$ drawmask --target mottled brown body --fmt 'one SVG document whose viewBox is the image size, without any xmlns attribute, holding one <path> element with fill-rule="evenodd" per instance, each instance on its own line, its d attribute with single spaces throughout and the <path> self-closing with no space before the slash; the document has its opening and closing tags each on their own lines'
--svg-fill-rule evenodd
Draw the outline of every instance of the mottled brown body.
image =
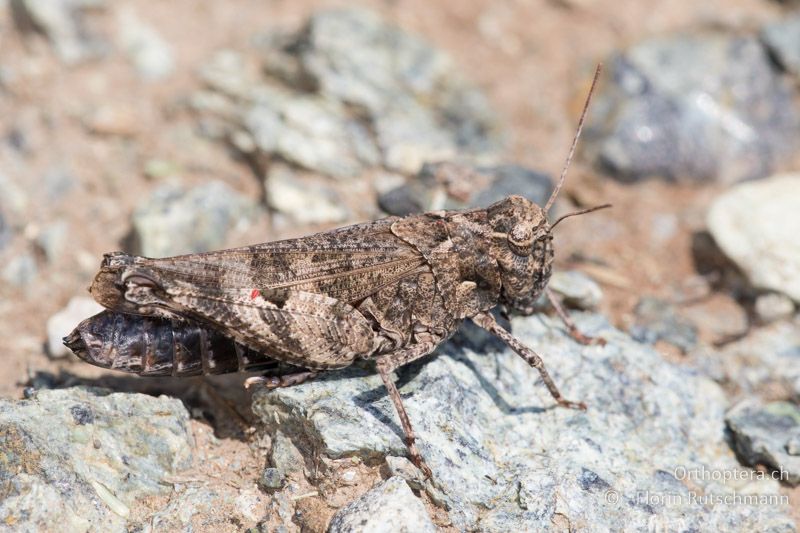
<svg viewBox="0 0 800 533">
<path fill-rule="evenodd" d="M 107 254 L 90 290 L 98 302 L 118 314 L 198 322 L 204 331 L 216 331 L 250 349 L 278 361 L 309 370 L 285 378 L 256 380 L 271 386 L 295 385 L 320 371 L 346 367 L 358 359 L 373 359 L 400 417 L 412 460 L 430 477 L 431 473 L 416 448 L 413 430 L 390 372 L 427 354 L 453 334 L 465 318 L 499 337 L 539 372 L 550 393 L 561 406 L 585 408 L 584 404 L 563 399 L 539 356 L 498 325 L 489 311 L 500 304 L 527 314 L 541 294 L 547 294 L 577 340 L 592 342 L 580 334 L 546 288 L 553 260 L 551 227 L 546 216 L 560 189 L 586 114 L 585 109 L 558 185 L 543 209 L 521 196 L 511 196 L 484 209 L 434 212 L 399 218 L 393 217 L 300 238 L 221 251 L 159 259 L 132 256 L 120 252 Z M 141 373 L 142 364 L 117 364 L 117 368 Z M 200 348 L 192 352 L 199 361 L 211 361 Z M 172 360 L 191 366 L 180 357 Z M 93 350 L 101 356 L 107 348 Z"/>
</svg>

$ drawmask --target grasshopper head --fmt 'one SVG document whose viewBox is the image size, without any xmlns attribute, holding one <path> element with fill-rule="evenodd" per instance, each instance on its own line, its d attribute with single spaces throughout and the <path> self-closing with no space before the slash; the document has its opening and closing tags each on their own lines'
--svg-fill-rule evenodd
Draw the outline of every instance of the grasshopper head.
<svg viewBox="0 0 800 533">
<path fill-rule="evenodd" d="M 522 196 L 511 196 L 492 205 L 487 210 L 502 281 L 501 302 L 521 312 L 532 312 L 532 306 L 543 291 L 550 277 L 553 255 L 551 227 L 542 208 Z"/>
</svg>

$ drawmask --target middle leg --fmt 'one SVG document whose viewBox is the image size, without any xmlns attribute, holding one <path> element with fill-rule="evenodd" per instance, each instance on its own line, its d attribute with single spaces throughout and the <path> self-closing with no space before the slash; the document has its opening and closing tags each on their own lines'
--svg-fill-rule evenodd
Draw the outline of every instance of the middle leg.
<svg viewBox="0 0 800 533">
<path fill-rule="evenodd" d="M 402 402 L 402 398 L 391 376 L 391 372 L 400 367 L 432 352 L 437 346 L 433 343 L 421 343 L 404 348 L 395 351 L 379 357 L 376 362 L 376 366 L 400 419 L 405 436 L 405 441 L 411 460 L 423 473 L 428 478 L 432 478 L 432 472 L 423 459 L 415 443 L 416 437 L 408 415 Z"/>
</svg>

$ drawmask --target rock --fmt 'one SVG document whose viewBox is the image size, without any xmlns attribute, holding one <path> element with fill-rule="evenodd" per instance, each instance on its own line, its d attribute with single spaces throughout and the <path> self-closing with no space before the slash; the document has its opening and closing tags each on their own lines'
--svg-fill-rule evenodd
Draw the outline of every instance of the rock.
<svg viewBox="0 0 800 533">
<path fill-rule="evenodd" d="M 794 314 L 795 310 L 795 303 L 787 296 L 779 293 L 771 292 L 770 293 L 762 294 L 757 297 L 755 304 L 755 311 L 758 318 L 761 323 L 768 323 L 788 318 Z"/>
<path fill-rule="evenodd" d="M 797 208 L 800 203 L 800 174 L 782 174 L 756 182 L 737 185 L 718 197 L 709 210 L 706 223 L 714 239 L 727 256 L 739 266 L 754 287 L 784 293 L 796 302 L 800 301 L 800 238 L 800 212 Z"/>
<path fill-rule="evenodd" d="M 222 248 L 231 232 L 245 229 L 260 212 L 256 202 L 239 194 L 223 182 L 214 181 L 187 189 L 172 184 L 165 184 L 154 191 L 134 212 L 133 219 L 137 253 L 150 257 L 160 257 L 199 252 Z"/>
<path fill-rule="evenodd" d="M 342 205 L 342 201 L 335 189 L 329 186 L 323 178 L 304 177 L 300 178 L 288 167 L 284 165 L 272 165 L 264 182 L 265 191 L 268 205 L 277 212 L 284 214 L 295 224 L 328 224 L 345 221 L 350 217 L 350 212 Z"/>
<path fill-rule="evenodd" d="M 2 269 L 2 279 L 6 282 L 15 287 L 22 288 L 28 285 L 35 280 L 38 275 L 38 267 L 35 258 L 29 253 L 23 253 L 12 258 Z"/>
<path fill-rule="evenodd" d="M 379 145 L 384 150 L 386 166 L 415 173 L 423 161 L 441 159 L 451 150 L 479 153 L 494 150 L 497 146 L 494 117 L 484 97 L 463 79 L 450 58 L 420 39 L 407 33 L 368 11 L 351 9 L 323 11 L 313 16 L 305 29 L 299 33 L 303 47 L 300 61 L 303 69 L 324 94 L 343 102 L 365 108 L 373 119 Z"/>
<path fill-rule="evenodd" d="M 283 485 L 284 478 L 278 468 L 272 467 L 268 467 L 263 470 L 258 482 L 259 486 L 264 490 L 269 491 L 280 489 Z"/>
<path fill-rule="evenodd" d="M 792 445 L 800 436 L 800 408 L 796 405 L 786 402 L 774 402 L 766 404 L 750 400 L 746 400 L 736 405 L 726 416 L 726 422 L 733 435 L 734 448 L 748 465 L 763 464 L 775 470 L 773 477 L 794 486 L 800 484 L 800 456 L 790 452 Z"/>
<path fill-rule="evenodd" d="M 420 490 L 424 488 L 424 474 L 410 461 L 406 457 L 386 456 L 386 462 L 390 476 L 397 476 L 405 480 L 413 490 Z"/>
<path fill-rule="evenodd" d="M 65 308 L 50 317 L 47 322 L 47 351 L 49 356 L 53 358 L 60 358 L 67 357 L 71 352 L 63 343 L 63 338 L 68 335 L 76 326 L 81 321 L 103 310 L 103 307 L 90 298 L 86 297 L 73 297 Z"/>
<path fill-rule="evenodd" d="M 117 24 L 119 45 L 125 52 L 143 79 L 154 81 L 161 80 L 169 76 L 174 70 L 174 55 L 171 47 L 153 27 L 142 21 L 131 8 L 119 10 Z"/>
<path fill-rule="evenodd" d="M 586 310 L 591 310 L 597 308 L 601 301 L 603 296 L 602 288 L 590 277 L 581 271 L 554 271 L 547 286 L 563 298 L 563 303 L 570 307 Z"/>
<path fill-rule="evenodd" d="M 400 216 L 416 213 L 444 209 L 461 209 L 473 207 L 485 207 L 510 195 L 515 194 L 521 195 L 540 205 L 545 205 L 553 187 L 547 175 L 516 165 L 506 165 L 475 167 L 465 164 L 446 162 L 426 163 L 414 178 L 407 183 L 381 194 L 378 201 L 381 209 L 390 214 Z"/>
<path fill-rule="evenodd" d="M 254 39 L 263 61 L 262 69 L 256 73 L 242 56 L 228 52 L 216 55 L 201 71 L 213 94 L 199 93 L 192 101 L 196 109 L 215 125 L 207 127 L 245 153 L 271 163 L 283 161 L 330 176 L 344 178 L 358 176 L 377 165 L 407 173 L 417 172 L 424 161 L 450 159 L 459 154 L 477 158 L 492 156 L 501 144 L 495 118 L 482 94 L 462 78 L 451 60 L 428 44 L 365 10 L 328 10 L 315 13 L 302 28 L 292 33 L 273 31 Z"/>
<path fill-rule="evenodd" d="M 800 14 L 785 14 L 778 20 L 766 25 L 761 32 L 761 37 L 772 55 L 783 68 L 797 78 L 800 78 Z"/>
<path fill-rule="evenodd" d="M 342 104 L 314 96 L 302 95 L 271 89 L 269 96 L 262 97 L 259 102 L 246 111 L 243 121 L 246 130 L 252 137 L 258 150 L 266 154 L 279 156 L 283 159 L 305 168 L 336 177 L 350 177 L 358 175 L 365 167 L 378 162 L 378 151 L 360 124 L 349 116 Z"/>
<path fill-rule="evenodd" d="M 793 523 L 787 506 L 735 506 L 706 504 L 691 494 L 716 495 L 747 492 L 778 496 L 779 485 L 771 480 L 729 480 L 725 483 L 699 479 L 684 482 L 677 471 L 718 470 L 745 475 L 725 439 L 724 415 L 728 404 L 720 387 L 691 369 L 666 362 L 657 352 L 609 326 L 601 316 L 577 313 L 574 317 L 582 332 L 607 339 L 607 346 L 581 346 L 569 338 L 559 320 L 541 316 L 513 318 L 513 335 L 542 354 L 552 376 L 567 398 L 587 401 L 587 412 L 552 407 L 554 403 L 535 371 L 510 350 L 486 354 L 448 343 L 439 348 L 438 355 L 398 370 L 398 385 L 417 436 L 417 444 L 434 474 L 435 484 L 425 483 L 429 497 L 447 509 L 455 530 L 512 531 L 549 530 L 562 519 L 574 529 L 623 530 L 659 523 L 666 529 L 704 530 L 723 523 L 729 530 L 760 529 L 790 530 Z M 399 420 L 378 376 L 356 367 L 323 375 L 300 386 L 255 392 L 253 409 L 268 432 L 285 431 L 306 457 L 359 457 L 367 462 L 390 456 L 406 456 Z M 416 513 L 405 513 L 405 519 L 414 520 Z"/>
<path fill-rule="evenodd" d="M 697 343 L 697 329 L 691 322 L 679 316 L 673 306 L 667 302 L 653 297 L 643 297 L 639 302 L 634 311 L 636 318 L 634 325 L 630 327 L 631 336 L 638 341 L 653 344 L 658 341 L 664 341 L 674 345 L 679 348 L 685 353 L 694 347 Z"/>
<path fill-rule="evenodd" d="M 247 527 L 243 524 L 253 523 L 260 519 L 259 514 L 265 514 L 267 505 L 264 496 L 259 493 L 256 487 L 239 489 L 222 484 L 212 486 L 202 485 L 191 485 L 183 487 L 181 491 L 171 496 L 169 503 L 166 507 L 155 512 L 145 520 L 130 525 L 128 531 L 158 532 L 163 531 L 243 531 Z"/>
<path fill-rule="evenodd" d="M 43 33 L 51 42 L 59 58 L 66 64 L 73 64 L 96 57 L 104 51 L 106 46 L 99 38 L 90 32 L 87 17 L 90 11 L 105 8 L 106 0 L 11 0 L 11 7 L 19 29 L 23 31 L 37 31 Z"/>
<path fill-rule="evenodd" d="M 281 476 L 285 476 L 291 474 L 304 471 L 304 460 L 302 455 L 289 438 L 286 437 L 282 432 L 278 431 L 273 439 L 270 460 L 272 465 L 277 469 Z"/>
<path fill-rule="evenodd" d="M 790 320 L 778 322 L 754 330 L 740 340 L 726 344 L 723 348 L 716 350 L 705 347 L 699 347 L 692 352 L 691 359 L 701 372 L 726 385 L 733 386 L 740 394 L 754 396 L 764 395 L 764 398 L 787 397 L 800 397 L 800 327 L 800 316 Z"/>
<path fill-rule="evenodd" d="M 69 225 L 65 219 L 59 219 L 41 228 L 35 239 L 36 243 L 44 253 L 45 257 L 49 263 L 57 263 L 62 256 L 68 241 L 69 233 Z M 0 248 L 2 248 L 2 243 L 0 243 Z"/>
<path fill-rule="evenodd" d="M 72 388 L 68 389 L 36 391 L 30 400 L 0 400 L 0 475 L 6 490 L 0 505 L 0 521 L 20 531 L 126 531 L 127 516 L 144 498 L 169 493 L 170 489 L 164 478 L 190 466 L 194 440 L 188 428 L 189 415 L 179 400 L 135 394 L 112 393 L 99 389 Z"/>
<path fill-rule="evenodd" d="M 681 316 L 685 318 L 687 322 L 706 335 L 705 339 L 714 342 L 725 342 L 748 333 L 750 325 L 746 310 L 731 296 L 722 292 L 712 293 L 697 301 L 689 303 L 681 307 Z"/>
<path fill-rule="evenodd" d="M 608 60 L 607 74 L 595 101 L 583 138 L 584 148 L 588 158 L 620 180 L 636 180 L 647 177 L 661 177 L 669 180 L 692 181 L 716 180 L 729 183 L 766 176 L 794 153 L 799 115 L 788 83 L 775 69 L 764 47 L 754 37 L 714 33 L 703 33 L 694 35 L 675 35 L 645 40 L 623 51 Z"/>
<path fill-rule="evenodd" d="M 404 480 L 399 477 L 392 477 L 378 485 L 336 513 L 333 518 L 328 529 L 329 533 L 373 532 L 378 533 L 434 533 L 438 531 L 431 520 L 422 502 L 413 494 Z"/>
</svg>

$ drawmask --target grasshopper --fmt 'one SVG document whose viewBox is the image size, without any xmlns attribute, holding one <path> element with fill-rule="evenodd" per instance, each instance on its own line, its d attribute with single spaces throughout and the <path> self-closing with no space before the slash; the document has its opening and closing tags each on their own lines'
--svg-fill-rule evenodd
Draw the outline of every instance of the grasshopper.
<svg viewBox="0 0 800 533">
<path fill-rule="evenodd" d="M 181 365 L 193 368 L 189 373 L 212 373 L 249 368 L 242 360 L 242 350 L 265 355 L 261 362 L 276 361 L 298 368 L 296 372 L 278 377 L 266 376 L 247 379 L 246 385 L 284 386 L 299 383 L 321 372 L 346 367 L 358 359 L 373 359 L 402 424 L 410 457 L 428 478 L 432 473 L 417 449 L 413 428 L 391 375 L 395 369 L 427 355 L 456 332 L 462 320 L 468 319 L 501 339 L 537 371 L 559 406 L 586 409 L 583 403 L 565 399 L 549 375 L 540 356 L 499 325 L 490 310 L 501 305 L 523 313 L 533 313 L 535 302 L 545 293 L 576 339 L 584 343 L 597 341 L 580 334 L 547 286 L 553 261 L 552 230 L 562 219 L 609 206 L 600 206 L 564 215 L 551 225 L 546 218 L 563 185 L 600 71 L 598 66 L 559 183 L 543 208 L 520 196 L 511 196 L 484 209 L 432 212 L 404 217 L 391 217 L 298 238 L 219 251 L 153 259 L 117 252 L 106 255 L 89 292 L 110 311 L 84 321 L 65 342 L 89 363 L 141 373 L 161 362 L 161 373 L 184 375 Z M 161 331 L 162 337 L 199 339 L 192 348 L 158 348 L 154 333 L 147 336 L 136 320 L 151 320 L 150 329 Z M 233 348 L 216 348 L 208 342 L 209 334 L 231 338 Z M 129 349 L 121 351 L 104 342 L 104 336 L 125 340 Z M 180 321 L 201 325 L 188 335 Z M 137 344 L 130 337 L 147 337 Z"/>
</svg>

